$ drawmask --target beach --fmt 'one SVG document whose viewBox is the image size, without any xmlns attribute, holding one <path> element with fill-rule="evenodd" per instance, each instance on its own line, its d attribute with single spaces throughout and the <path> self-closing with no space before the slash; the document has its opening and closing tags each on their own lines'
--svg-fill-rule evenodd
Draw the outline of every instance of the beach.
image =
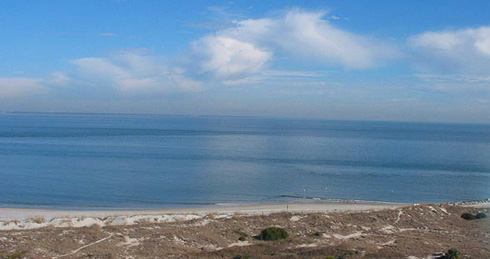
<svg viewBox="0 0 490 259">
<path fill-rule="evenodd" d="M 335 211 L 353 211 L 368 210 L 393 209 L 407 204 L 398 203 L 378 202 L 353 201 L 351 202 L 306 202 L 284 203 L 249 204 L 237 205 L 219 205 L 203 207 L 179 208 L 147 209 L 120 209 L 116 210 L 112 209 L 99 209 L 95 210 L 91 209 L 86 210 L 82 209 L 73 210 L 53 209 L 15 208 L 0 208 L 0 221 L 11 220 L 24 220 L 33 217 L 41 217 L 48 219 L 67 217 L 98 217 L 121 216 L 144 215 L 175 214 L 201 214 L 218 213 L 231 214 L 235 213 L 255 215 L 256 214 L 280 212 L 312 212 Z"/>
<path fill-rule="evenodd" d="M 150 210 L 49 210 L 4 208 L 0 209 L 0 256 L 21 256 L 17 258 L 168 258 L 324 258 L 328 256 L 352 256 L 342 258 L 434 258 L 451 248 L 457 248 L 470 258 L 488 258 L 490 254 L 490 223 L 488 219 L 469 221 L 461 219 L 460 215 L 465 212 L 488 212 L 490 207 L 488 200 L 458 204 L 405 204 L 362 202 L 333 202 L 257 204 Z M 253 238 L 263 229 L 271 226 L 284 228 L 290 235 L 283 241 L 267 242 Z"/>
<path fill-rule="evenodd" d="M 83 218 L 84 223 L 77 224 L 81 226 L 102 225 L 131 224 L 135 221 L 145 219 L 149 219 L 159 222 L 169 222 L 187 220 L 202 218 L 210 214 L 215 214 L 227 216 L 238 214 L 243 215 L 266 215 L 272 213 L 288 212 L 295 213 L 332 212 L 359 211 L 373 210 L 394 209 L 408 205 L 406 204 L 373 202 L 353 201 L 351 202 L 318 202 L 258 204 L 234 205 L 213 206 L 193 208 L 177 208 L 155 209 L 130 210 L 124 209 L 116 210 L 112 209 L 84 210 L 39 209 L 27 208 L 0 208 L 0 230 L 23 229 L 30 229 L 44 227 L 64 227 L 69 226 L 67 222 L 71 223 L 73 219 Z M 6 223 L 13 221 L 18 222 L 17 224 Z M 31 220 L 36 218 L 38 222 Z M 99 219 L 106 219 L 103 221 Z"/>
</svg>

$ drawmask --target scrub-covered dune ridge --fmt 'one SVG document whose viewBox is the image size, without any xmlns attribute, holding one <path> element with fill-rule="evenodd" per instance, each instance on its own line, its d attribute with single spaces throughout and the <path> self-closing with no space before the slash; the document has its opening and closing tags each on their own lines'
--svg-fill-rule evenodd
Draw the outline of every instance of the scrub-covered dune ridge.
<svg viewBox="0 0 490 259">
<path fill-rule="evenodd" d="M 437 258 L 444 255 L 449 249 L 456 249 L 466 258 L 490 258 L 490 218 L 467 220 L 460 217 L 464 213 L 470 213 L 474 215 L 481 213 L 490 214 L 487 206 L 440 205 L 422 205 L 400 206 L 379 210 L 307 212 L 297 212 L 216 213 L 179 215 L 173 214 L 161 215 L 115 216 L 100 218 L 85 217 L 49 219 L 35 217 L 24 220 L 15 220 L 1 223 L 3 229 L 0 233 L 0 257 L 5 258 Z M 262 230 L 269 227 L 283 228 L 288 234 L 286 238 L 274 241 L 259 240 L 258 236 Z"/>
</svg>

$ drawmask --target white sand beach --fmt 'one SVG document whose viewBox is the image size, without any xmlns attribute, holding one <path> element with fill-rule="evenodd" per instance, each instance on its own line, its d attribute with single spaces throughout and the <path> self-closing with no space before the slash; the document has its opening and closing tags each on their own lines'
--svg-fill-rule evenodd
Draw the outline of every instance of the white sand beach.
<svg viewBox="0 0 490 259">
<path fill-rule="evenodd" d="M 96 225 L 101 226 L 108 226 L 131 225 L 141 222 L 167 223 L 194 220 L 201 220 L 207 218 L 210 214 L 215 218 L 229 218 L 236 215 L 246 215 L 250 216 L 259 215 L 267 215 L 273 213 L 286 212 L 302 214 L 320 212 L 320 213 L 339 212 L 365 212 L 385 210 L 394 210 L 410 206 L 415 204 L 392 203 L 357 201 L 343 201 L 341 202 L 308 202 L 257 204 L 235 205 L 228 205 L 192 208 L 134 209 L 116 210 L 112 209 L 104 210 L 71 210 L 49 209 L 15 208 L 0 208 L 0 230 L 11 230 L 34 229 L 49 227 L 88 227 Z M 476 201 L 457 204 L 464 207 L 483 208 L 490 208 L 490 202 L 486 201 Z"/>
<path fill-rule="evenodd" d="M 25 208 L 0 208 L 0 221 L 15 220 L 23 220 L 35 217 L 42 217 L 48 221 L 54 218 L 77 217 L 98 217 L 129 216 L 137 215 L 188 214 L 207 214 L 211 213 L 224 214 L 236 213 L 253 215 L 258 214 L 288 211 L 291 212 L 313 212 L 346 211 L 379 210 L 392 208 L 393 209 L 409 204 L 393 203 L 367 202 L 315 202 L 313 203 L 282 203 L 260 204 L 234 205 L 219 205 L 207 207 L 187 208 L 138 209 L 128 209 L 116 210 L 112 209 L 88 210 L 39 209 Z"/>
<path fill-rule="evenodd" d="M 409 205 L 407 204 L 368 202 L 316 202 L 314 203 L 289 203 L 257 204 L 224 206 L 218 206 L 194 208 L 175 208 L 155 209 L 133 210 L 70 210 L 15 208 L 0 208 L 0 230 L 29 229 L 33 229 L 45 227 L 82 227 L 96 225 L 104 226 L 109 225 L 131 225 L 137 222 L 144 221 L 149 221 L 162 223 L 167 222 L 183 221 L 202 218 L 209 214 L 214 214 L 218 217 L 228 217 L 236 214 L 249 215 L 261 215 L 278 212 L 294 212 L 298 213 L 319 212 L 371 211 L 389 209 L 395 209 Z"/>
</svg>

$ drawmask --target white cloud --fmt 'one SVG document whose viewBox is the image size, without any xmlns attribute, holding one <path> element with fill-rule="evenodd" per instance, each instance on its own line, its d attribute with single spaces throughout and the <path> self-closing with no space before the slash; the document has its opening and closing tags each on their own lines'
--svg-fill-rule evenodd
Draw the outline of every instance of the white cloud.
<svg viewBox="0 0 490 259">
<path fill-rule="evenodd" d="M 194 58 L 199 59 L 201 73 L 207 74 L 209 73 L 217 79 L 227 79 L 242 78 L 261 71 L 269 60 L 272 54 L 264 49 L 260 49 L 251 43 L 238 40 L 233 38 L 221 36 L 207 36 L 193 43 Z"/>
<path fill-rule="evenodd" d="M 419 54 L 418 60 L 421 61 L 421 66 L 443 72 L 452 72 L 456 71 L 468 74 L 473 74 L 490 75 L 490 27 L 485 27 L 431 32 L 427 32 L 411 37 L 408 42 L 411 47 L 416 50 Z"/>
<path fill-rule="evenodd" d="M 0 98 L 8 98 L 19 97 L 29 95 L 33 95 L 43 93 L 48 90 L 42 85 L 42 80 L 40 79 L 29 78 L 15 77 L 4 77 L 0 79 Z"/>
<path fill-rule="evenodd" d="M 291 71 L 270 70 L 275 66 L 274 61 L 287 59 L 286 65 L 302 64 L 301 70 L 307 68 L 311 62 L 325 66 L 338 66 L 346 68 L 363 69 L 375 67 L 387 60 L 399 56 L 398 51 L 392 46 L 372 37 L 349 32 L 334 25 L 328 20 L 326 12 L 310 12 L 297 9 L 292 9 L 278 16 L 259 19 L 244 19 L 230 23 L 228 27 L 202 37 L 191 43 L 189 56 L 192 58 L 187 62 L 177 63 L 143 50 L 129 50 L 116 52 L 106 57 L 88 57 L 72 60 L 75 69 L 61 72 L 56 72 L 39 79 L 19 78 L 2 79 L 0 96 L 18 96 L 25 92 L 34 92 L 26 89 L 46 89 L 67 86 L 64 91 L 78 87 L 86 87 L 92 89 L 113 89 L 117 92 L 130 95 L 147 94 L 164 94 L 178 92 L 193 92 L 201 90 L 203 86 L 220 85 L 238 85 L 271 84 L 271 80 L 281 80 L 283 84 L 292 83 L 291 74 L 284 76 Z M 301 83 L 305 78 L 295 78 L 294 85 L 323 85 L 327 83 L 324 77 L 315 81 L 308 76 L 308 82 Z M 209 10 L 218 13 L 227 13 L 226 8 L 210 7 Z M 484 51 L 490 51 L 484 39 L 478 46 Z M 112 37 L 119 35 L 111 32 L 102 32 L 99 36 Z"/>
<path fill-rule="evenodd" d="M 179 68 L 170 67 L 160 58 L 156 56 L 140 50 L 130 50 L 118 52 L 107 58 L 99 58 L 95 57 L 78 59 L 72 62 L 78 67 L 76 71 L 73 75 L 79 83 L 99 86 L 110 86 L 122 93 L 129 94 L 162 93 L 195 91 L 199 90 L 201 86 L 199 82 L 190 79 L 185 76 L 185 71 Z"/>
<path fill-rule="evenodd" d="M 286 57 L 292 58 L 292 62 L 303 60 L 309 62 L 315 62 L 330 66 L 338 66 L 357 69 L 365 69 L 375 67 L 390 59 L 398 57 L 399 53 L 396 48 L 391 45 L 369 36 L 359 35 L 338 28 L 325 19 L 326 12 L 309 12 L 297 9 L 293 9 L 276 18 L 248 19 L 234 22 L 230 28 L 220 30 L 211 35 L 206 36 L 192 43 L 192 62 L 197 62 L 201 74 L 210 75 L 219 80 L 239 80 L 261 72 L 272 62 L 273 56 L 279 59 Z"/>
<path fill-rule="evenodd" d="M 380 62 L 389 59 L 398 57 L 399 54 L 396 48 L 373 37 L 355 34 L 339 28 L 335 26 L 330 22 L 325 19 L 326 12 L 309 12 L 296 9 L 289 11 L 284 15 L 277 18 L 255 19 L 244 20 L 236 23 L 236 27 L 220 32 L 220 35 L 231 37 L 239 40 L 252 42 L 255 44 L 298 57 L 315 61 L 330 65 L 342 66 L 348 68 L 363 69 L 377 66 Z"/>
</svg>

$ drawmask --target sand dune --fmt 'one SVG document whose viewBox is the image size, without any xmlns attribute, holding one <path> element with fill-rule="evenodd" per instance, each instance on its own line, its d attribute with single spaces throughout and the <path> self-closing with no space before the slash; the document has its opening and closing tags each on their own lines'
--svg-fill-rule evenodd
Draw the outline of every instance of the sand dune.
<svg viewBox="0 0 490 259">
<path fill-rule="evenodd" d="M 325 258 L 329 256 L 345 258 L 432 258 L 451 248 L 459 249 L 467 258 L 490 258 L 489 240 L 490 232 L 489 218 L 469 221 L 460 218 L 462 212 L 476 213 L 483 211 L 488 214 L 488 204 L 481 203 L 477 209 L 474 204 L 457 205 L 445 204 L 429 204 L 425 205 L 320 203 L 306 204 L 277 204 L 203 208 L 197 209 L 178 209 L 131 211 L 72 211 L 9 209 L 1 209 L 3 218 L 12 217 L 18 220 L 3 221 L 0 233 L 0 257 L 23 258 L 221 258 Z M 269 226 L 283 227 L 290 235 L 286 240 L 272 242 L 260 241 L 253 237 Z"/>
</svg>

